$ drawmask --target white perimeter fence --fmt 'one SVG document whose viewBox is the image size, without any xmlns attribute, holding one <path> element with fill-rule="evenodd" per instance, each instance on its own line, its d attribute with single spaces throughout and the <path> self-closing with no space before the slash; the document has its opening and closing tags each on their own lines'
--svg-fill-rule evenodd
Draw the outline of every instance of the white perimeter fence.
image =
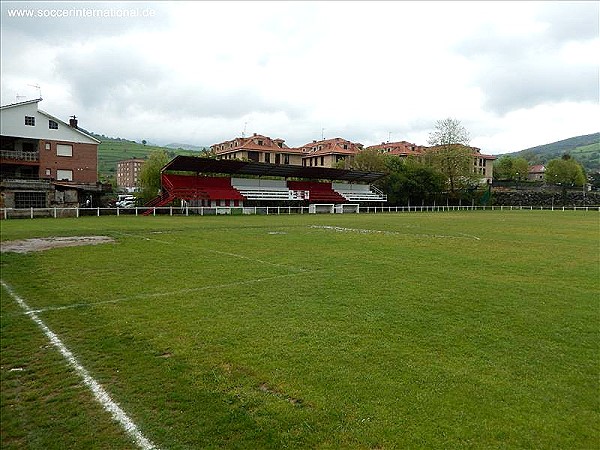
<svg viewBox="0 0 600 450">
<path fill-rule="evenodd" d="M 125 208 L 27 208 L 20 209 L 14 208 L 0 208 L 0 219 L 32 218 L 58 218 L 96 216 L 141 216 L 150 209 L 150 216 L 187 216 L 198 215 L 202 216 L 227 215 L 275 215 L 306 214 L 313 213 L 308 206 L 304 207 L 171 207 L 149 208 L 145 207 Z M 382 206 L 372 207 L 361 206 L 355 210 L 336 209 L 336 213 L 358 213 L 363 214 L 386 213 L 428 212 L 469 211 L 481 210 L 496 211 L 522 210 L 526 211 L 541 210 L 564 211 L 568 210 L 589 211 L 600 211 L 600 206 L 564 206 L 560 207 L 508 206 Z"/>
</svg>

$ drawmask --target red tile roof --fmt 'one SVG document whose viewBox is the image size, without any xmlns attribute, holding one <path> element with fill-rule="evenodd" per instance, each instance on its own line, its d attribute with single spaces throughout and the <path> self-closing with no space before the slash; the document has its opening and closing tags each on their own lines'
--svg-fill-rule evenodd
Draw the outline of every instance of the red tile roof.
<svg viewBox="0 0 600 450">
<path fill-rule="evenodd" d="M 358 143 L 353 143 L 350 141 L 340 138 L 332 138 L 334 139 L 329 139 L 317 141 L 313 141 L 312 143 L 308 143 L 298 148 L 300 150 L 308 157 L 325 155 L 330 154 L 354 155 L 361 151 L 363 148 L 362 144 Z"/>
<path fill-rule="evenodd" d="M 267 136 L 261 135 L 255 133 L 251 136 L 247 137 L 238 137 L 234 139 L 211 145 L 210 149 L 218 155 L 241 150 L 246 150 L 268 152 L 301 153 L 296 149 L 291 148 L 284 144 L 284 139 L 273 139 Z"/>
</svg>

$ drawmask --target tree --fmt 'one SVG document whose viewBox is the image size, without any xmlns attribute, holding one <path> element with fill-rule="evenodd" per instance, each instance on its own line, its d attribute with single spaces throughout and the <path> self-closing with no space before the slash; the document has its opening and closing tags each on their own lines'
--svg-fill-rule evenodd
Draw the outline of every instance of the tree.
<svg viewBox="0 0 600 450">
<path fill-rule="evenodd" d="M 386 168 L 386 160 L 385 155 L 374 149 L 367 149 L 359 152 L 350 159 L 346 158 L 342 163 L 341 168 L 346 168 L 365 171 L 383 172 Z"/>
<path fill-rule="evenodd" d="M 545 177 L 546 182 L 563 186 L 563 190 L 570 186 L 582 186 L 586 181 L 585 173 L 581 165 L 574 159 L 570 157 L 564 157 L 551 160 L 546 166 Z"/>
<path fill-rule="evenodd" d="M 470 141 L 469 133 L 458 120 L 450 118 L 436 122 L 435 131 L 429 134 L 428 143 L 431 146 L 425 153 L 424 161 L 445 175 L 449 186 L 450 192 L 456 196 L 456 191 L 464 187 L 472 185 L 480 180 L 481 176 L 473 171 L 473 150 L 468 145 Z"/>
<path fill-rule="evenodd" d="M 528 175 L 529 165 L 526 159 L 522 157 L 513 157 L 505 155 L 499 158 L 494 164 L 494 178 L 501 180 L 515 180 L 520 181 L 526 179 Z"/>
<path fill-rule="evenodd" d="M 440 146 L 448 148 L 457 144 L 461 144 L 464 146 L 468 146 L 470 142 L 470 136 L 468 132 L 457 119 L 447 118 L 447 119 L 436 121 L 435 130 L 429 135 L 428 144 L 432 146 Z"/>
<path fill-rule="evenodd" d="M 445 180 L 445 176 L 433 168 L 418 162 L 412 158 L 400 158 L 396 156 L 385 156 L 387 176 L 377 182 L 377 186 L 386 193 L 390 204 L 418 204 L 422 202 L 428 202 L 437 194 L 444 190 Z"/>
<path fill-rule="evenodd" d="M 151 152 L 149 157 L 142 166 L 138 180 L 141 190 L 142 197 L 146 202 L 158 195 L 161 187 L 161 181 L 160 177 L 161 169 L 168 163 L 169 159 L 168 154 L 163 150 Z"/>
</svg>

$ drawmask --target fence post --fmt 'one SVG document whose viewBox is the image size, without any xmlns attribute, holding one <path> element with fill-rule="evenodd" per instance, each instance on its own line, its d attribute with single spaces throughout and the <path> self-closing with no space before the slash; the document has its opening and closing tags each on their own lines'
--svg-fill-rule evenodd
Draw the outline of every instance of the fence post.
<svg viewBox="0 0 600 450">
<path fill-rule="evenodd" d="M 34 218 L 33 207 L 29 208 L 31 209 L 30 214 L 30 218 L 32 219 Z"/>
<path fill-rule="evenodd" d="M 173 208 L 171 204 L 170 209 L 170 216 L 174 215 L 173 214 Z"/>
<path fill-rule="evenodd" d="M 116 216 L 118 217 L 120 216 L 119 207 L 117 207 L 116 210 Z"/>
<path fill-rule="evenodd" d="M 100 217 L 100 209 L 101 208 L 97 207 L 97 217 Z"/>
<path fill-rule="evenodd" d="M 57 209 L 58 208 L 54 207 L 54 218 L 57 218 Z"/>
</svg>

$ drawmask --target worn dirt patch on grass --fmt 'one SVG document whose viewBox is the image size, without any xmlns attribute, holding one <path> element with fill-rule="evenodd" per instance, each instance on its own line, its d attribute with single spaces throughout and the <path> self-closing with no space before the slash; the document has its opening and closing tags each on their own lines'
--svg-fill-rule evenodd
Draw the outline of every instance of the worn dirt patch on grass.
<svg viewBox="0 0 600 450">
<path fill-rule="evenodd" d="M 115 242 L 113 238 L 106 236 L 77 236 L 75 237 L 59 237 L 37 238 L 23 240 L 2 242 L 0 245 L 0 250 L 2 253 L 7 252 L 24 253 L 47 250 L 55 248 L 88 245 L 95 245 Z"/>
</svg>

